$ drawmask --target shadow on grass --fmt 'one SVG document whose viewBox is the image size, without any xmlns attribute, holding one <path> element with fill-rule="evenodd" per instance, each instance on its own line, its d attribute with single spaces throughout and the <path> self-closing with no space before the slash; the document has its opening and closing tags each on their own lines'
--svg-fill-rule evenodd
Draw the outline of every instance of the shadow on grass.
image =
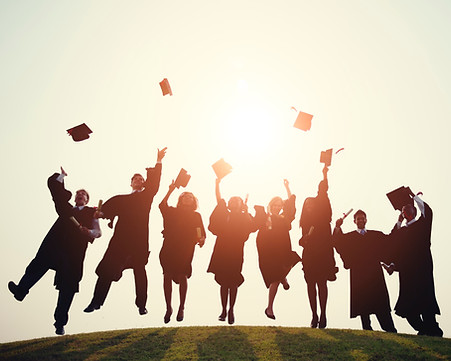
<svg viewBox="0 0 451 361">
<path fill-rule="evenodd" d="M 252 344 L 248 341 L 248 336 L 235 327 L 221 327 L 207 338 L 204 342 L 197 344 L 197 349 L 199 360 L 256 360 L 258 359 L 254 352 Z"/>
<path fill-rule="evenodd" d="M 433 350 L 430 346 L 432 339 L 422 340 L 419 336 L 396 335 L 379 332 L 348 330 L 320 330 L 298 329 L 277 329 L 276 342 L 284 360 L 403 360 L 449 360 L 451 350 L 447 344 L 438 341 Z"/>
</svg>

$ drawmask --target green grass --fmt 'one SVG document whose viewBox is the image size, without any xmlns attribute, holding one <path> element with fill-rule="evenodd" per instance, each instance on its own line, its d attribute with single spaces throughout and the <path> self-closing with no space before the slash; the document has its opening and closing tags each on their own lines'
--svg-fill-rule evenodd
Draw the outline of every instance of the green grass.
<svg viewBox="0 0 451 361">
<path fill-rule="evenodd" d="M 63 336 L 0 344 L 0 360 L 220 360 L 377 360 L 451 360 L 451 339 L 354 330 L 294 328 L 278 327 L 254 327 L 239 326 L 235 327 L 191 327 L 135 329 Z"/>
</svg>

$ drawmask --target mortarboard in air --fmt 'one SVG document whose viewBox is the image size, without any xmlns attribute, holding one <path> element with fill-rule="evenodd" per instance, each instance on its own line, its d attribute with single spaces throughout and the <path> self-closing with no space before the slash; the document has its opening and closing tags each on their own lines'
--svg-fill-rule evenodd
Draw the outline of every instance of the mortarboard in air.
<svg viewBox="0 0 451 361">
<path fill-rule="evenodd" d="M 303 112 L 299 111 L 295 122 L 293 126 L 304 131 L 306 131 L 310 130 L 311 126 L 311 120 L 312 122 L 313 115 Z"/>
<path fill-rule="evenodd" d="M 409 187 L 402 186 L 386 194 L 390 202 L 394 208 L 395 210 L 399 210 L 401 211 L 403 206 L 408 204 L 413 205 L 413 200 L 410 195 L 411 191 Z"/>
<path fill-rule="evenodd" d="M 78 142 L 89 138 L 89 134 L 93 133 L 92 132 L 90 128 L 84 123 L 81 124 L 68 130 L 67 129 L 68 134 L 72 137 L 75 142 Z"/>
<path fill-rule="evenodd" d="M 180 187 L 186 187 L 191 177 L 187 172 L 186 170 L 182 168 L 179 173 L 175 181 L 175 187 L 179 188 Z"/>
<path fill-rule="evenodd" d="M 171 96 L 173 95 L 172 92 L 170 85 L 167 78 L 164 78 L 159 84 L 161 88 L 163 95 L 164 96 L 168 94 Z"/>
<path fill-rule="evenodd" d="M 325 166 L 329 167 L 331 165 L 332 155 L 332 149 L 329 149 L 325 151 L 321 151 L 320 159 L 320 163 L 324 163 L 325 165 Z"/>
<path fill-rule="evenodd" d="M 221 158 L 221 159 L 213 164 L 212 167 L 218 179 L 222 179 L 224 177 L 232 171 L 232 166 L 226 162 L 225 162 L 223 158 Z"/>
</svg>

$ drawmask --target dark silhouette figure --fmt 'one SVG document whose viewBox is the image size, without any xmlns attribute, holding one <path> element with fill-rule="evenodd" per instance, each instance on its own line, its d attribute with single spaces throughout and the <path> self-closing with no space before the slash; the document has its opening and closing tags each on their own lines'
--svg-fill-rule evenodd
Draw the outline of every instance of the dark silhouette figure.
<svg viewBox="0 0 451 361">
<path fill-rule="evenodd" d="M 253 217 L 248 213 L 248 207 L 240 197 L 231 197 L 227 206 L 224 199 L 221 198 L 219 186 L 221 178 L 217 178 L 215 190 L 217 202 L 217 205 L 211 215 L 208 229 L 217 237 L 211 259 L 207 271 L 215 274 L 215 280 L 220 286 L 220 291 L 222 311 L 219 317 L 219 321 L 225 321 L 227 316 L 229 325 L 235 322 L 234 307 L 236 300 L 238 287 L 245 281 L 242 272 L 244 245 L 248 238 L 250 233 L 257 230 L 255 224 Z M 229 311 L 227 311 L 227 305 L 229 302 Z"/>
<path fill-rule="evenodd" d="M 164 281 L 163 285 L 166 304 L 166 312 L 164 318 L 165 323 L 169 323 L 172 313 L 172 307 L 171 303 L 172 295 L 172 281 L 179 285 L 179 290 L 180 302 L 176 320 L 180 322 L 184 320 L 184 309 L 187 292 L 188 280 L 191 276 L 192 272 L 192 261 L 196 243 L 201 247 L 204 245 L 206 235 L 201 216 L 196 210 L 198 206 L 197 198 L 190 192 L 184 192 L 179 196 L 177 206 L 175 207 L 168 206 L 167 202 L 170 196 L 176 187 L 174 180 L 170 185 L 167 193 L 160 204 L 159 207 L 163 217 L 164 229 L 162 232 L 164 240 L 159 256 L 163 272 Z"/>
<path fill-rule="evenodd" d="M 10 280 L 8 287 L 18 301 L 22 301 L 32 288 L 49 269 L 56 270 L 54 284 L 59 292 L 57 304 L 54 315 L 55 322 L 55 333 L 62 336 L 65 332 L 64 327 L 68 321 L 68 313 L 75 294 L 79 291 L 79 283 L 82 279 L 84 259 L 88 243 L 92 243 L 93 239 L 101 236 L 98 220 L 94 218 L 95 209 L 86 206 L 89 200 L 89 195 L 84 189 L 78 190 L 75 197 L 75 208 L 69 203 L 72 193 L 64 188 L 64 176 L 67 175 L 61 167 L 61 174 L 54 173 L 48 180 L 48 187 L 50 191 L 59 217 L 45 237 L 35 257 L 28 266 L 18 285 Z"/>
<path fill-rule="evenodd" d="M 303 249 L 302 257 L 304 276 L 307 286 L 309 301 L 312 313 L 311 328 L 325 328 L 327 324 L 326 311 L 328 294 L 327 281 L 335 281 L 338 270 L 335 264 L 334 253 L 332 242 L 330 225 L 332 213 L 331 207 L 327 192 L 328 190 L 328 182 L 327 175 L 328 169 L 325 165 L 323 169 L 323 179 L 320 183 L 318 189 L 318 195 L 313 198 L 307 198 L 304 203 L 300 220 L 300 225 L 302 229 L 302 237 L 299 242 Z M 321 313 L 319 319 L 317 312 L 317 293 L 319 300 Z"/>
<path fill-rule="evenodd" d="M 370 314 L 375 314 L 382 329 L 388 332 L 396 332 L 392 318 L 388 291 L 386 285 L 381 262 L 387 258 L 385 254 L 388 244 L 388 237 L 379 231 L 371 230 L 366 229 L 367 218 L 365 212 L 358 210 L 354 215 L 354 222 L 357 226 L 357 230 L 343 234 L 341 227 L 343 223 L 343 218 L 339 218 L 336 222 L 333 237 L 335 248 L 342 258 L 345 268 L 350 270 L 350 287 L 351 291 L 350 316 L 352 318 L 360 316 L 363 330 L 372 330 L 370 318 Z"/>
<path fill-rule="evenodd" d="M 421 335 L 437 336 L 441 337 L 443 333 L 436 321 L 436 315 L 441 313 L 436 299 L 433 274 L 433 262 L 430 248 L 431 244 L 432 211 L 428 204 L 410 191 L 410 195 L 416 203 L 421 213 L 420 217 L 416 220 L 417 209 L 411 204 L 405 205 L 390 235 L 393 254 L 393 261 L 399 274 L 399 294 L 395 309 L 397 315 L 407 319 L 410 325 Z M 405 218 L 407 224 L 401 226 Z"/>
<path fill-rule="evenodd" d="M 110 219 L 112 224 L 114 218 L 118 217 L 113 236 L 103 257 L 96 270 L 98 277 L 93 297 L 89 305 L 85 308 L 84 312 L 92 312 L 98 309 L 103 305 L 113 281 L 119 281 L 124 270 L 131 268 L 134 272 L 136 296 L 135 303 L 139 310 L 139 314 L 143 315 L 147 313 L 146 307 L 148 282 L 145 267 L 148 261 L 149 249 L 148 234 L 149 214 L 153 199 L 159 188 L 162 166 L 161 162 L 165 155 L 166 148 L 157 152 L 157 162 L 154 168 L 147 168 L 147 177 L 146 181 L 140 174 L 135 174 L 131 180 L 132 194 L 114 196 L 104 204 L 98 217 Z"/>
<path fill-rule="evenodd" d="M 281 283 L 286 291 L 290 288 L 286 278 L 291 269 L 301 260 L 298 254 L 292 250 L 291 241 L 289 233 L 291 229 L 291 224 L 294 219 L 296 210 L 295 205 L 295 195 L 291 194 L 288 181 L 284 179 L 284 184 L 289 198 L 285 202 L 279 197 L 275 197 L 269 202 L 266 214 L 262 208 L 256 208 L 256 218 L 259 231 L 257 235 L 257 247 L 259 259 L 259 267 L 266 286 L 269 290 L 268 301 L 268 305 L 265 310 L 265 314 L 268 318 L 275 319 L 273 308 L 274 300 L 279 286 Z"/>
</svg>

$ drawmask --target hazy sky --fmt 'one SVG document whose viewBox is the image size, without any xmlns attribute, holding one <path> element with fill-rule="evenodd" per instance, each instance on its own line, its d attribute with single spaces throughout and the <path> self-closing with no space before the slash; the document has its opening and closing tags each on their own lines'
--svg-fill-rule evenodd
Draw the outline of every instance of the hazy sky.
<svg viewBox="0 0 451 361">
<path fill-rule="evenodd" d="M 155 164 L 157 148 L 168 146 L 160 187 L 150 215 L 149 314 L 140 317 L 134 303 L 134 283 L 130 269 L 112 288 L 103 309 L 87 315 L 82 311 L 91 298 L 96 278 L 94 271 L 103 254 L 113 232 L 101 221 L 103 236 L 88 247 L 80 293 L 75 296 L 66 330 L 67 334 L 126 328 L 163 326 L 164 304 L 161 268 L 158 257 L 162 242 L 162 218 L 157 206 L 182 166 L 193 176 L 187 188 L 198 197 L 205 226 L 215 205 L 213 163 L 222 157 L 235 168 L 222 182 L 223 198 L 249 193 L 249 205 L 265 204 L 275 195 L 284 196 L 283 178 L 289 179 L 293 193 L 297 195 L 297 215 L 291 232 L 293 249 L 300 253 L 298 221 L 304 198 L 315 195 L 321 175 L 320 150 L 345 148 L 335 156 L 329 174 L 333 222 L 350 208 L 366 210 L 368 217 L 367 228 L 389 232 L 398 217 L 384 194 L 404 184 L 422 193 L 434 212 L 432 243 L 437 298 L 443 314 L 437 318 L 447 337 L 451 337 L 451 287 L 449 225 L 450 144 L 451 94 L 451 3 L 447 1 L 299 1 L 0 1 L 0 118 L 3 126 L 0 133 L 1 199 L 1 243 L 0 342 L 54 336 L 53 317 L 57 294 L 53 287 L 53 272 L 49 272 L 20 304 L 7 290 L 8 280 L 19 280 L 57 216 L 45 180 L 62 165 L 67 172 L 66 187 L 73 191 L 82 187 L 90 191 L 92 206 L 119 193 L 130 193 L 130 175 Z M 268 294 L 259 271 L 254 233 L 245 245 L 244 284 L 239 288 L 235 314 L 236 325 L 272 325 L 309 327 L 311 317 L 302 269 L 298 264 L 289 275 L 290 291 L 279 290 L 274 307 L 276 322 L 264 316 Z M 216 238 L 209 232 L 205 247 L 196 249 L 183 323 L 172 321 L 167 326 L 219 325 L 219 286 L 206 271 Z M 361 328 L 359 319 L 349 319 L 349 275 L 337 254 L 338 280 L 329 284 L 328 321 L 329 328 Z M 65 130 L 85 121 L 94 132 L 89 140 L 74 143 Z M 296 114 L 292 107 L 314 115 L 312 129 L 306 133 L 292 127 Z M 387 278 L 392 307 L 396 302 L 398 290 L 397 274 Z M 175 95 L 163 97 L 158 84 L 166 76 Z M 398 332 L 414 333 L 405 320 L 393 315 Z M 347 231 L 354 229 L 351 216 L 342 227 Z M 174 205 L 181 191 L 175 191 L 169 202 Z M 178 291 L 174 291 L 173 308 L 178 307 Z M 374 318 L 373 328 L 380 329 Z"/>
</svg>

